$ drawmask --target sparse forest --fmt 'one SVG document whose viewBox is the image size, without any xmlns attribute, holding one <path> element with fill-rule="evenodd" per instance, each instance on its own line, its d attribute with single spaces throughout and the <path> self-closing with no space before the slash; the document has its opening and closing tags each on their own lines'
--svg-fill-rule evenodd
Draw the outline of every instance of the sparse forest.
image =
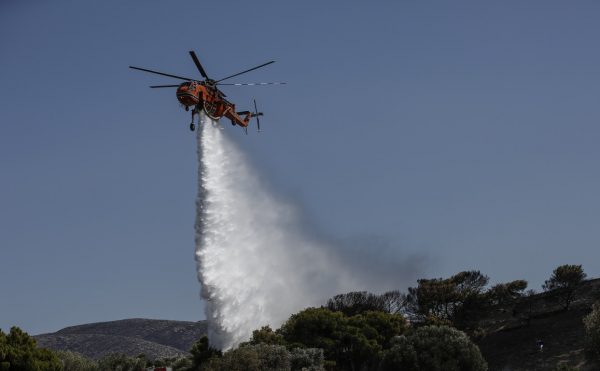
<svg viewBox="0 0 600 371">
<path fill-rule="evenodd" d="M 592 305 L 589 295 L 583 299 L 580 287 L 588 281 L 581 265 L 564 265 L 556 268 L 542 287 L 545 291 L 539 294 L 527 289 L 527 281 L 519 280 L 489 286 L 489 277 L 478 271 L 460 272 L 448 278 L 421 279 L 406 292 L 392 291 L 381 294 L 354 292 L 337 295 L 320 308 L 308 308 L 294 314 L 277 330 L 267 326 L 255 330 L 249 340 L 238 347 L 224 352 L 212 348 L 205 336 L 192 345 L 188 357 L 151 359 L 144 355 L 132 357 L 121 354 L 109 354 L 96 361 L 70 351 L 54 351 L 38 347 L 34 338 L 14 326 L 7 334 L 0 331 L 0 370 L 141 370 L 152 367 L 170 367 L 174 370 L 338 370 L 361 371 L 412 370 L 420 371 L 487 370 L 498 362 L 490 349 L 491 333 L 499 331 L 516 337 L 518 332 L 533 331 L 536 322 L 552 316 L 564 316 L 575 310 L 585 314 L 579 321 L 583 330 L 581 342 L 585 344 L 585 361 L 576 367 L 572 362 L 558 359 L 540 365 L 537 369 L 560 370 L 587 370 L 586 365 L 597 365 L 600 353 L 600 302 Z M 538 352 L 532 345 L 531 357 L 545 357 L 542 339 L 537 342 Z M 592 294 L 593 300 L 599 300 L 598 294 Z M 499 324 L 510 329 L 497 329 Z M 493 354 L 486 361 L 484 354 Z"/>
</svg>

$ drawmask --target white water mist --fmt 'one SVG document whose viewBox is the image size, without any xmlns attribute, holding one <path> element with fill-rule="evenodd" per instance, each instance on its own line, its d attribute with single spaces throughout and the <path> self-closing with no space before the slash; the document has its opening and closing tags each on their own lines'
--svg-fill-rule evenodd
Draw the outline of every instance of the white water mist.
<svg viewBox="0 0 600 371">
<path fill-rule="evenodd" d="M 293 206 L 274 197 L 264 186 L 242 152 L 224 134 L 217 123 L 202 115 L 197 137 L 199 169 L 196 228 L 196 258 L 198 265 L 198 276 L 202 286 L 202 296 L 206 302 L 206 312 L 210 344 L 216 348 L 227 349 L 249 339 L 253 330 L 265 325 L 277 328 L 292 314 L 306 307 L 320 304 L 329 297 L 356 287 L 350 275 L 342 269 L 336 259 L 327 254 L 322 243 L 312 238 L 301 230 L 296 211 Z"/>
</svg>

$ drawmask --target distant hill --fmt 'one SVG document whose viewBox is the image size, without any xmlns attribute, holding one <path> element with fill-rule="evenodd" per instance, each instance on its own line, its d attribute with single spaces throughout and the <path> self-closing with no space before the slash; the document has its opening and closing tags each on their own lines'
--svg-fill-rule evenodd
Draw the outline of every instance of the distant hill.
<svg viewBox="0 0 600 371">
<path fill-rule="evenodd" d="M 489 371 L 554 370 L 558 363 L 566 362 L 582 371 L 600 370 L 600 364 L 586 360 L 584 350 L 584 328 L 582 320 L 591 310 L 591 305 L 600 298 L 600 279 L 587 280 L 577 289 L 575 300 L 567 312 L 562 309 L 558 290 L 539 294 L 520 300 L 515 306 L 503 309 L 499 308 L 495 312 L 489 313 L 479 321 L 479 325 L 486 334 L 476 342 L 489 365 Z M 536 343 L 540 339 L 544 344 L 543 353 L 538 350 Z"/>
<path fill-rule="evenodd" d="M 98 359 L 109 353 L 123 353 L 130 356 L 135 356 L 143 352 L 150 359 L 190 355 L 188 352 L 194 342 L 206 333 L 206 321 L 193 322 L 143 319 L 126 319 L 115 321 L 94 323 L 68 327 L 53 333 L 43 334 L 34 336 L 40 346 L 56 350 L 67 350 L 77 352 L 91 358 Z"/>
</svg>

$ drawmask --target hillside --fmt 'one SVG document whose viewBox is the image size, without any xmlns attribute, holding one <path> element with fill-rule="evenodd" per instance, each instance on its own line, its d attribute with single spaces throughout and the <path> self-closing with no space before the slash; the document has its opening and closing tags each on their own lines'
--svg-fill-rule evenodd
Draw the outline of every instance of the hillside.
<svg viewBox="0 0 600 371">
<path fill-rule="evenodd" d="M 86 324 L 64 328 L 54 333 L 43 334 L 34 336 L 40 346 L 56 350 L 68 350 L 80 353 L 91 358 L 98 359 L 109 353 L 123 353 L 130 356 L 135 356 L 141 353 L 152 359 L 187 355 L 193 343 L 206 333 L 206 325 L 205 321 L 194 322 L 144 319 L 126 319 L 115 321 Z"/>
<path fill-rule="evenodd" d="M 600 299 L 600 278 L 583 282 L 576 292 L 575 300 L 567 312 L 562 309 L 558 291 L 542 293 L 523 299 L 511 308 L 500 308 L 480 319 L 480 326 L 486 334 L 477 343 L 489 365 L 490 371 L 553 370 L 560 362 L 565 362 L 582 370 L 600 370 L 600 364 L 586 361 L 584 351 L 584 330 L 582 318 L 590 312 L 593 302 Z M 537 340 L 543 341 L 545 349 L 541 353 L 536 345 Z"/>
<path fill-rule="evenodd" d="M 489 365 L 489 371 L 538 371 L 554 370 L 559 363 L 566 363 L 583 371 L 600 370 L 600 364 L 586 359 L 584 351 L 584 330 L 582 318 L 590 312 L 592 303 L 600 299 L 600 279 L 586 281 L 576 290 L 575 298 L 568 311 L 562 309 L 560 290 L 541 293 L 520 299 L 512 304 L 492 308 L 478 313 L 469 330 Z M 109 353 L 122 353 L 133 356 L 143 353 L 151 359 L 189 355 L 188 351 L 194 342 L 207 332 L 205 321 L 195 322 L 139 319 L 119 320 L 68 327 L 54 333 L 35 336 L 40 346 L 56 350 L 69 350 L 81 353 L 91 358 L 98 359 Z M 539 339 L 544 342 L 544 351 L 540 352 L 536 343 Z"/>
</svg>

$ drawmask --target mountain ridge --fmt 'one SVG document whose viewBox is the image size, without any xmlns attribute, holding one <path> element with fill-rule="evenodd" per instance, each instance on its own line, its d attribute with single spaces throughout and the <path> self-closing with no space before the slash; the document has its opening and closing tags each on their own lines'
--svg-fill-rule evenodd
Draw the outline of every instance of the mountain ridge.
<svg viewBox="0 0 600 371">
<path fill-rule="evenodd" d="M 66 327 L 53 333 L 47 333 L 34 336 L 40 346 L 55 350 L 67 350 L 80 353 L 90 358 L 97 359 L 111 353 L 122 353 L 132 357 L 143 353 L 150 359 L 187 356 L 193 343 L 206 333 L 206 321 L 191 322 L 185 321 L 133 318 L 119 320 L 78 325 Z"/>
</svg>

